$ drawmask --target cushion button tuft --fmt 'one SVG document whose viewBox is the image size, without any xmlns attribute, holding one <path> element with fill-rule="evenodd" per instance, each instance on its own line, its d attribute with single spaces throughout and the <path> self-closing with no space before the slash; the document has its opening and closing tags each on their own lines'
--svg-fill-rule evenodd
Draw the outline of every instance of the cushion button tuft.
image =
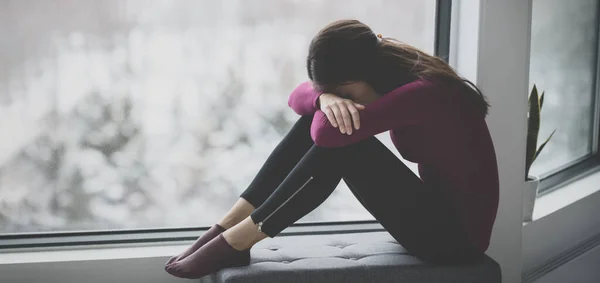
<svg viewBox="0 0 600 283">
<path fill-rule="evenodd" d="M 281 261 L 281 263 L 288 264 L 289 264 L 289 261 Z"/>
</svg>

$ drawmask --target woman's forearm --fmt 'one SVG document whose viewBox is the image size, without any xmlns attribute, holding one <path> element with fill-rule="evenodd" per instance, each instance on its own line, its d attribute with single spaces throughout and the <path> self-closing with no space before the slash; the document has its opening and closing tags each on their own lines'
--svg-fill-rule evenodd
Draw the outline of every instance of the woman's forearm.
<svg viewBox="0 0 600 283">
<path fill-rule="evenodd" d="M 318 108 L 318 98 L 322 93 L 313 89 L 311 81 L 309 81 L 301 84 L 295 88 L 290 95 L 288 100 L 288 104 L 297 114 L 302 115 L 310 115 L 315 113 Z"/>
</svg>

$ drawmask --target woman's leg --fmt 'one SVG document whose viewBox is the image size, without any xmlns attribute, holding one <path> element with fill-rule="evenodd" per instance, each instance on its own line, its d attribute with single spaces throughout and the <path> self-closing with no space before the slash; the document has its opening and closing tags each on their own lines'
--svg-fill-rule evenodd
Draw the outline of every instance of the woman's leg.
<svg viewBox="0 0 600 283">
<path fill-rule="evenodd" d="M 237 224 L 249 216 L 254 209 L 262 204 L 290 172 L 302 157 L 310 148 L 314 144 L 310 136 L 310 127 L 312 120 L 312 116 L 303 116 L 297 121 L 286 135 L 269 156 L 257 175 L 246 190 L 241 194 L 239 199 L 220 221 L 201 236 L 190 246 L 180 254 L 172 257 L 167 261 L 166 265 L 182 260 L 227 229 Z"/>
<path fill-rule="evenodd" d="M 284 229 L 304 216 L 317 207 L 327 199 L 335 189 L 341 180 L 341 167 L 335 155 L 338 150 L 312 146 L 311 148 L 272 194 L 265 200 L 263 204 L 253 211 L 249 217 L 223 234 L 228 243 L 236 249 L 243 250 L 248 249 L 259 241 L 267 237 L 274 237 Z"/>
<path fill-rule="evenodd" d="M 341 179 L 341 173 L 338 162 L 333 162 L 335 150 L 312 146 L 272 194 L 255 210 L 245 219 L 206 244 L 186 258 L 167 266 L 166 271 L 175 276 L 187 278 L 198 278 L 226 267 L 239 266 L 249 263 L 249 251 L 251 246 L 268 236 L 273 237 L 286 227 L 293 223 L 322 203 L 334 190 Z"/>
<path fill-rule="evenodd" d="M 460 230 L 457 219 L 453 216 L 443 193 L 427 187 L 398 159 L 374 137 L 343 148 L 325 148 L 314 146 L 307 152 L 277 188 L 250 216 L 207 244 L 187 258 L 170 266 L 167 271 L 176 276 L 191 278 L 197 278 L 224 268 L 249 263 L 249 250 L 252 245 L 268 236 L 273 237 L 321 204 L 333 192 L 343 175 L 359 199 L 401 245 L 414 254 L 424 259 L 436 262 L 447 262 L 462 253 L 468 254 L 467 259 L 475 257 Z"/>
<path fill-rule="evenodd" d="M 273 194 L 245 220 L 223 234 L 230 244 L 239 250 L 245 249 L 268 236 L 273 237 L 321 204 L 333 192 L 342 176 L 358 199 L 375 217 L 397 241 L 413 254 L 431 262 L 447 263 L 467 261 L 481 256 L 468 242 L 454 213 L 445 192 L 427 186 L 400 160 L 384 145 L 377 138 L 373 137 L 364 141 L 341 148 L 324 148 L 313 146 L 290 173 Z"/>
<path fill-rule="evenodd" d="M 230 228 L 237 224 L 247 217 L 251 212 L 255 210 L 254 206 L 244 198 L 239 198 L 236 202 L 226 214 L 221 219 L 217 224 L 225 229 L 225 230 Z"/>
<path fill-rule="evenodd" d="M 261 206 L 265 201 L 278 187 L 289 174 L 297 164 L 314 144 L 310 134 L 310 127 L 312 122 L 313 116 L 303 116 L 297 121 L 286 135 L 273 151 L 267 159 L 253 180 L 245 191 L 241 193 L 240 197 L 246 200 L 255 208 Z M 244 218 L 249 215 L 248 213 Z"/>
<path fill-rule="evenodd" d="M 219 221 L 219 225 L 227 229 L 233 226 L 249 216 L 252 211 L 263 203 L 279 185 L 314 143 L 310 135 L 310 128 L 313 116 L 302 116 L 293 126 L 290 130 L 269 156 L 253 180 L 245 191 L 241 193 L 240 198 L 228 213 Z"/>
<path fill-rule="evenodd" d="M 413 254 L 429 262 L 446 264 L 466 262 L 480 258 L 482 254 L 469 244 L 459 222 L 452 209 L 446 192 L 438 189 L 426 186 L 414 173 L 385 146 L 374 137 L 347 147 L 341 159 L 347 158 L 348 166 L 344 167 L 343 178 L 352 192 L 389 233 L 405 248 Z"/>
</svg>

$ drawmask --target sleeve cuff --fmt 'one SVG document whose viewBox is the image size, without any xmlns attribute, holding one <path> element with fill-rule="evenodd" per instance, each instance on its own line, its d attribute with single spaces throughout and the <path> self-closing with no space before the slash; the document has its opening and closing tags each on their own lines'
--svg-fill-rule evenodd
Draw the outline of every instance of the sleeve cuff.
<svg viewBox="0 0 600 283">
<path fill-rule="evenodd" d="M 315 92 L 316 94 L 313 100 L 313 101 L 312 105 L 315 110 L 320 110 L 319 100 L 320 96 L 324 93 L 320 92 Z"/>
</svg>

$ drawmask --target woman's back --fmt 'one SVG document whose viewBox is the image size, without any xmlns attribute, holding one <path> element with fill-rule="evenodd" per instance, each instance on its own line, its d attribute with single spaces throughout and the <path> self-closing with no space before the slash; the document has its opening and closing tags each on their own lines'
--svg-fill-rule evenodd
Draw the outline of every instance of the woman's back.
<svg viewBox="0 0 600 283">
<path fill-rule="evenodd" d="M 392 140 L 402 156 L 409 161 L 418 163 L 420 176 L 424 183 L 434 188 L 447 191 L 453 205 L 463 222 L 464 228 L 469 235 L 473 243 L 481 250 L 485 250 L 489 244 L 489 238 L 497 210 L 499 188 L 496 158 L 492 140 L 485 119 L 475 115 L 463 98 L 461 90 L 437 84 L 436 100 L 429 100 L 429 108 L 435 110 L 428 113 L 427 118 L 422 123 L 405 127 L 393 129 L 391 133 Z M 424 107 L 419 104 L 414 107 Z"/>
</svg>

